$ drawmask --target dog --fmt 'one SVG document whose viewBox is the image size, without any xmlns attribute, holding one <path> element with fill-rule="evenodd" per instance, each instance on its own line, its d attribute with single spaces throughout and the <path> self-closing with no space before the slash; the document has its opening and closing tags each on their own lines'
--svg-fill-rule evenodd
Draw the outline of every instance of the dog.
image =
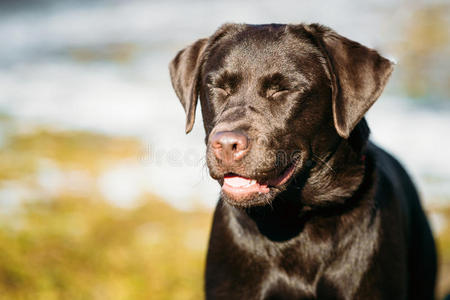
<svg viewBox="0 0 450 300">
<path fill-rule="evenodd" d="M 412 181 L 397 160 L 368 140 L 369 130 L 364 115 L 381 94 L 393 69 L 393 63 L 375 51 L 344 37 L 327 27 L 317 24 L 269 24 L 263 25 L 225 24 L 210 37 L 199 40 L 179 52 L 169 65 L 172 85 L 186 112 L 186 134 L 192 130 L 198 98 L 200 102 L 206 136 L 206 159 L 210 174 L 221 186 L 221 195 L 214 214 L 206 262 L 205 281 L 206 299 L 365 299 L 434 299 L 436 268 L 436 251 L 431 231 Z"/>
</svg>

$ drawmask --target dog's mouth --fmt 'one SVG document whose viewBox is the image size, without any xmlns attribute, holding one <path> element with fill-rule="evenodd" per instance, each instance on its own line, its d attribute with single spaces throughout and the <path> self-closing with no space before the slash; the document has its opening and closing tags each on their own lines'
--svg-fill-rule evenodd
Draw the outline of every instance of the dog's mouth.
<svg viewBox="0 0 450 300">
<path fill-rule="evenodd" d="M 279 188 L 287 183 L 294 173 L 297 165 L 295 161 L 284 169 L 278 177 L 263 182 L 259 182 L 258 180 L 245 177 L 239 175 L 234 173 L 228 173 L 224 175 L 222 190 L 226 195 L 230 197 L 234 200 L 240 202 L 250 198 L 258 194 L 266 194 L 270 192 L 271 188 Z"/>
</svg>

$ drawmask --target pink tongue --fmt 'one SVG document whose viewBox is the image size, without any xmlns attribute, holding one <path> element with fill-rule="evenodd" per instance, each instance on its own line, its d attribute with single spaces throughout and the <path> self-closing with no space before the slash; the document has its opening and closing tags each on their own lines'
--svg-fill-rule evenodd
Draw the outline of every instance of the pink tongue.
<svg viewBox="0 0 450 300">
<path fill-rule="evenodd" d="M 239 187 L 244 186 L 250 183 L 251 180 L 250 179 L 238 176 L 231 176 L 229 177 L 225 177 L 224 179 L 224 183 L 234 187 Z"/>
</svg>

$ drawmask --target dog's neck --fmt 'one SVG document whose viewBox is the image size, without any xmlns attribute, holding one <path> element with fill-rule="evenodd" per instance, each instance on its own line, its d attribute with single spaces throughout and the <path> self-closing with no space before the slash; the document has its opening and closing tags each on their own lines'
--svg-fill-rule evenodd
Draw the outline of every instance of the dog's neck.
<svg viewBox="0 0 450 300">
<path fill-rule="evenodd" d="M 364 118 L 363 118 L 354 129 L 348 139 L 339 139 L 335 146 L 328 150 L 319 157 L 312 155 L 312 166 L 303 177 L 304 179 L 301 189 L 301 201 L 304 206 L 316 207 L 333 206 L 343 204 L 354 195 L 355 191 L 360 187 L 365 177 L 367 164 L 366 157 L 366 148 L 370 131 Z"/>
<path fill-rule="evenodd" d="M 345 140 L 340 143 L 331 157 L 326 160 L 321 160 L 315 159 L 312 168 L 307 171 L 307 175 L 304 180 L 304 184 L 301 188 L 300 193 L 301 202 L 303 206 L 307 206 L 312 208 L 316 207 L 335 206 L 339 204 L 344 204 L 352 196 L 362 183 L 365 176 L 366 164 L 364 154 L 353 151 L 347 140 Z"/>
</svg>

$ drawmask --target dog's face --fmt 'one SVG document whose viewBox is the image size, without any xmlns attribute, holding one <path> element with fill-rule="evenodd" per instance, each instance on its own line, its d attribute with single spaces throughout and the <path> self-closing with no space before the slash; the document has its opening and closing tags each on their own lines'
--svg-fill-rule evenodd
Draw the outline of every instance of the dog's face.
<svg viewBox="0 0 450 300">
<path fill-rule="evenodd" d="M 207 162 L 211 176 L 221 184 L 223 198 L 234 205 L 245 206 L 268 204 L 278 194 L 294 185 L 295 178 L 306 174 L 306 170 L 312 166 L 311 161 L 322 157 L 333 150 L 342 138 L 348 138 L 352 130 L 381 92 L 392 69 L 390 62 L 371 50 L 340 36 L 328 29 L 317 25 L 225 25 L 208 39 L 200 40 L 179 53 L 170 66 L 173 85 L 187 113 L 187 133 L 192 129 L 197 99 L 200 95 L 207 145 Z"/>
<path fill-rule="evenodd" d="M 310 156 L 311 144 L 319 130 L 333 129 L 330 99 L 331 89 L 325 67 L 326 62 L 322 55 L 310 41 L 302 39 L 292 34 L 286 34 L 284 26 L 270 27 L 250 27 L 232 36 L 223 38 L 212 47 L 202 69 L 201 84 L 205 100 L 211 113 L 208 119 L 207 161 L 211 176 L 222 184 L 224 198 L 236 204 L 256 204 L 268 202 L 291 182 L 291 178 L 301 170 Z M 234 132 L 244 137 L 247 145 L 243 155 L 237 159 L 226 159 L 221 152 L 225 146 L 215 139 L 222 132 Z M 222 134 L 218 139 L 231 139 L 233 143 L 233 136 Z"/>
</svg>

